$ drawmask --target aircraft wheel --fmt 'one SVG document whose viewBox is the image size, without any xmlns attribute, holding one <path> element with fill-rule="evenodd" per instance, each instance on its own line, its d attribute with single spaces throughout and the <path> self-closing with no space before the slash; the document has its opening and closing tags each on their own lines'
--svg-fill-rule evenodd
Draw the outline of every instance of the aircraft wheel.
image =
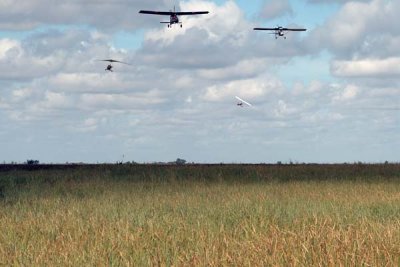
<svg viewBox="0 0 400 267">
<path fill-rule="evenodd" d="M 180 27 L 182 28 L 183 26 L 181 23 Z"/>
</svg>

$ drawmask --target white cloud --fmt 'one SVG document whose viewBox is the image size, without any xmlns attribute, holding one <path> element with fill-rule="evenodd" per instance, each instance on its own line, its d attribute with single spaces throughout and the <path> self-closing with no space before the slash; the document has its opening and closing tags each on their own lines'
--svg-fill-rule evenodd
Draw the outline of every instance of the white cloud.
<svg viewBox="0 0 400 267">
<path fill-rule="evenodd" d="M 274 112 L 275 116 L 282 118 L 284 118 L 291 115 L 295 114 L 299 111 L 296 108 L 292 107 L 291 107 L 283 100 L 279 100 L 277 106 L 278 107 L 274 109 Z"/>
<path fill-rule="evenodd" d="M 8 58 L 12 55 L 13 57 L 18 56 L 20 56 L 22 48 L 21 47 L 20 42 L 16 41 L 17 40 L 5 39 L 0 39 L 0 60 L 3 60 Z"/>
<path fill-rule="evenodd" d="M 184 35 L 191 29 L 195 28 L 199 30 L 207 33 L 207 40 L 211 42 L 219 42 L 222 40 L 230 42 L 238 46 L 245 41 L 249 31 L 250 25 L 245 21 L 243 13 L 234 1 L 227 1 L 224 5 L 219 6 L 209 1 L 194 0 L 186 2 L 181 2 L 180 9 L 183 10 L 205 10 L 210 12 L 209 14 L 196 16 L 181 16 L 180 19 L 183 23 L 183 28 L 176 27 L 171 29 L 165 27 L 151 31 L 146 34 L 145 39 L 148 42 L 162 42 L 166 45 L 172 43 L 176 38 Z M 160 18 L 154 18 L 155 22 Z M 154 24 L 159 28 L 159 24 Z"/>
<path fill-rule="evenodd" d="M 245 161 L 252 162 L 285 160 L 296 150 L 301 160 L 316 159 L 309 147 L 315 147 L 315 152 L 328 151 L 323 160 L 329 159 L 345 161 L 342 157 L 347 146 L 337 147 L 343 140 L 350 144 L 345 133 L 351 131 L 357 138 L 355 147 L 362 147 L 371 140 L 371 129 L 375 137 L 384 136 L 388 144 L 398 136 L 398 130 L 386 130 L 386 125 L 400 123 L 397 114 L 390 111 L 350 110 L 354 107 L 398 107 L 400 81 L 398 77 L 398 27 L 392 25 L 397 2 L 371 0 L 367 3 L 347 3 L 342 5 L 338 13 L 309 36 L 293 35 L 286 40 L 276 40 L 269 35 L 252 31 L 253 24 L 235 1 L 227 1 L 222 4 L 197 0 L 180 2 L 179 9 L 208 9 L 211 13 L 205 16 L 183 17 L 184 29 L 176 28 L 168 30 L 157 22 L 161 18 L 136 14 L 139 9 L 171 9 L 174 1 L 76 1 L 60 4 L 51 16 L 44 17 L 44 4 L 55 5 L 47 0 L 17 1 L 0 3 L 14 6 L 7 15 L 5 5 L 0 13 L 0 27 L 12 29 L 44 25 L 48 28 L 33 32 L 15 40 L 8 38 L 0 39 L 0 120 L 3 125 L 10 125 L 1 140 L 11 140 L 7 148 L 1 148 L 5 157 L 32 152 L 40 153 L 41 161 L 71 161 L 78 156 L 85 161 L 110 160 L 125 153 L 130 160 L 169 160 L 179 157 L 197 161 Z M 158 29 L 146 33 L 140 49 L 135 50 L 114 47 L 113 30 L 147 28 Z M 112 58 L 133 63 L 133 66 L 115 65 L 115 73 L 106 73 L 104 69 L 107 63 L 95 60 Z M 253 103 L 254 109 L 241 109 L 236 106 L 235 94 Z M 28 132 L 37 134 L 31 137 L 33 147 L 22 146 L 12 140 L 25 139 Z M 319 67 L 328 69 L 331 57 L 333 78 L 327 71 L 319 71 Z M 51 149 L 69 143 L 59 155 Z M 354 5 L 368 10 L 354 12 Z M 318 54 L 327 47 L 329 56 Z M 57 23 L 65 23 L 62 30 L 57 30 Z M 84 24 L 79 27 L 71 27 L 67 24 Z M 344 40 L 332 40 L 332 35 L 336 38 L 349 38 Z M 25 17 L 21 16 L 28 10 L 32 12 Z M 243 153 L 234 153 L 240 146 Z M 390 24 L 381 21 L 386 16 Z M 313 65 L 310 61 L 315 60 L 319 63 Z M 54 137 L 49 144 L 49 135 Z"/>
<path fill-rule="evenodd" d="M 313 50 L 320 50 L 326 48 L 330 49 L 337 57 L 350 57 L 357 56 L 365 50 L 370 54 L 379 54 L 384 57 L 393 56 L 388 54 L 382 55 L 382 52 L 391 53 L 397 52 L 386 49 L 386 45 L 378 40 L 385 38 L 385 43 L 392 43 L 392 38 L 397 38 L 400 32 L 396 26 L 398 18 L 397 10 L 400 8 L 400 1 L 370 0 L 372 1 L 349 1 L 344 4 L 338 12 L 323 25 L 312 30 L 308 42 L 311 46 Z"/>
<path fill-rule="evenodd" d="M 4 99 L 0 97 L 0 109 L 4 109 L 5 110 L 9 108 L 10 106 Z"/>
<path fill-rule="evenodd" d="M 89 92 L 125 92 L 132 87 L 133 83 L 129 80 L 124 80 L 122 75 L 115 73 L 100 73 L 60 73 L 53 76 L 49 77 L 48 82 L 49 85 L 57 90 L 80 93 Z"/>
<path fill-rule="evenodd" d="M 332 4 L 338 3 L 355 2 L 367 2 L 371 0 L 307 0 L 307 2 L 314 3 L 324 3 L 329 4 L 327 3 Z"/>
<path fill-rule="evenodd" d="M 20 42 L 15 40 L 4 39 L 0 41 L 0 78 L 4 79 L 15 80 L 31 79 L 31 78 L 40 76 L 48 72 L 54 71 L 54 69 L 59 68 L 62 63 L 61 59 L 56 53 L 55 55 L 42 57 L 34 55 L 31 55 L 25 50 Z"/>
<path fill-rule="evenodd" d="M 224 80 L 252 78 L 258 75 L 265 70 L 268 63 L 265 59 L 261 59 L 255 58 L 257 59 L 252 59 L 244 60 L 239 62 L 235 65 L 224 68 L 208 69 L 199 70 L 198 73 L 200 77 L 210 80 Z"/>
<path fill-rule="evenodd" d="M 103 110 L 112 109 L 119 110 L 117 109 L 125 110 L 148 109 L 152 106 L 161 104 L 166 102 L 166 99 L 162 97 L 158 91 L 149 91 L 148 93 L 136 94 L 123 94 L 125 95 L 117 94 L 83 94 L 80 98 L 80 103 L 82 108 L 85 109 Z"/>
<path fill-rule="evenodd" d="M 13 101 L 17 102 L 20 101 L 24 100 L 31 97 L 32 96 L 34 92 L 32 88 L 22 88 L 20 89 L 14 90 L 12 93 Z"/>
<path fill-rule="evenodd" d="M 63 93 L 53 92 L 49 91 L 45 91 L 45 98 L 43 102 L 42 101 L 41 106 L 46 109 L 60 109 L 67 108 L 71 107 L 72 103 L 71 99 Z"/>
<path fill-rule="evenodd" d="M 400 57 L 395 57 L 397 58 L 377 59 L 354 60 L 350 61 L 341 61 L 337 60 L 332 62 L 331 69 L 333 74 L 338 76 L 347 77 L 390 77 L 395 76 L 399 77 L 400 73 Z"/>
<path fill-rule="evenodd" d="M 265 3 L 259 15 L 261 18 L 266 19 L 272 19 L 285 15 L 292 15 L 293 13 L 290 3 L 288 0 L 270 0 Z"/>
<path fill-rule="evenodd" d="M 293 88 L 293 94 L 295 95 L 314 94 L 321 92 L 324 88 L 324 84 L 321 82 L 316 80 L 312 80 L 309 86 L 305 86 L 305 84 L 301 82 L 298 82 L 294 83 Z"/>
<path fill-rule="evenodd" d="M 333 102 L 343 102 L 352 100 L 358 96 L 360 89 L 355 85 L 347 85 L 345 88 L 341 89 L 338 90 L 333 97 Z"/>
<path fill-rule="evenodd" d="M 97 130 L 101 121 L 99 118 L 87 118 L 82 122 L 76 125 L 71 125 L 69 128 L 70 131 L 75 132 L 85 133 L 92 132 Z M 103 120 L 104 123 L 107 120 Z"/>
<path fill-rule="evenodd" d="M 28 1 L 24 0 L 4 0 L 0 2 L 0 29 L 11 30 L 29 30 L 42 25 L 50 24 L 69 25 L 86 24 L 105 29 L 120 29 L 133 30 L 146 24 L 146 20 L 141 16 L 136 15 L 140 8 L 145 7 L 169 9 L 173 5 L 172 1 L 166 0 L 162 1 L 156 0 L 137 0 L 133 1 L 127 0 L 84 0 L 86 1 L 76 0 L 62 1 L 56 0 L 52 1 L 46 0 L 32 0 Z"/>
<path fill-rule="evenodd" d="M 265 79 L 249 79 L 233 81 L 220 85 L 214 85 L 207 88 L 203 98 L 208 101 L 219 101 L 230 98 L 234 99 L 235 96 L 239 96 L 245 98 L 249 100 L 253 100 L 264 96 L 268 94 L 281 92 L 283 89 L 283 84 L 279 80 L 269 77 Z"/>
</svg>

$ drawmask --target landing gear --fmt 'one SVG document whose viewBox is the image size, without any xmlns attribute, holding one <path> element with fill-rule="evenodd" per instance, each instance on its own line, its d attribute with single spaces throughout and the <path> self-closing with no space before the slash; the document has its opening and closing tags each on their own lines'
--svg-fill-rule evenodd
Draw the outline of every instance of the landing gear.
<svg viewBox="0 0 400 267">
<path fill-rule="evenodd" d="M 180 26 L 182 28 L 183 27 L 183 23 L 179 22 L 170 22 L 172 23 L 168 23 L 167 26 L 169 28 L 173 28 L 174 24 L 176 24 Z"/>
</svg>

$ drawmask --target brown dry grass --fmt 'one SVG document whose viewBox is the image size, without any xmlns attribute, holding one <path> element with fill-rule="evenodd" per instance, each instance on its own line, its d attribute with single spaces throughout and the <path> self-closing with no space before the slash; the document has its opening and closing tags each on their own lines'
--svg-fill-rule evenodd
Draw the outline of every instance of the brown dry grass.
<svg viewBox="0 0 400 267">
<path fill-rule="evenodd" d="M 0 265 L 49 266 L 144 266 L 152 265 L 161 266 L 384 266 L 400 266 L 400 183 L 396 180 L 356 181 L 294 181 L 280 182 L 274 181 L 243 183 L 237 182 L 178 181 L 174 178 L 164 182 L 134 182 L 126 180 L 88 179 L 73 179 L 69 177 L 50 185 L 41 183 L 24 185 L 13 195 L 0 202 Z"/>
</svg>

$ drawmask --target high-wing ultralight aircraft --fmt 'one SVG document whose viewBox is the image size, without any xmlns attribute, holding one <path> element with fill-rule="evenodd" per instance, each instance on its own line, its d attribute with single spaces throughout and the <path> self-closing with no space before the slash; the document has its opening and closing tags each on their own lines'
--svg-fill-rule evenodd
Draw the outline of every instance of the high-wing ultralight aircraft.
<svg viewBox="0 0 400 267">
<path fill-rule="evenodd" d="M 306 29 L 300 28 L 287 28 L 279 26 L 278 27 L 272 28 L 254 28 L 254 30 L 272 31 L 275 31 L 272 33 L 270 33 L 275 35 L 275 39 L 277 39 L 279 37 L 284 37 L 284 39 L 286 39 L 285 32 L 289 31 L 293 31 L 297 32 L 302 31 L 306 31 Z"/>
<path fill-rule="evenodd" d="M 110 59 L 103 59 L 105 60 L 100 60 L 98 61 L 103 61 L 110 62 L 110 64 L 108 64 L 105 70 L 106 71 L 113 72 L 112 68 L 113 69 L 112 63 L 119 63 L 128 65 L 132 65 L 131 64 L 116 60 Z"/>
<path fill-rule="evenodd" d="M 250 107 L 253 106 L 248 102 L 247 102 L 239 97 L 237 96 L 234 97 L 238 100 L 240 101 L 237 103 L 237 106 L 243 107 L 244 103 L 245 104 Z"/>
<path fill-rule="evenodd" d="M 159 15 L 163 15 L 170 16 L 170 21 L 168 22 L 161 22 L 159 23 L 167 24 L 168 28 L 172 27 L 173 24 L 180 24 L 180 27 L 182 27 L 182 23 L 179 19 L 178 16 L 189 15 L 196 15 L 207 14 L 210 12 L 208 11 L 202 11 L 182 12 L 176 12 L 174 6 L 174 11 L 165 12 L 163 11 L 155 11 L 141 10 L 138 12 L 142 14 Z"/>
</svg>

